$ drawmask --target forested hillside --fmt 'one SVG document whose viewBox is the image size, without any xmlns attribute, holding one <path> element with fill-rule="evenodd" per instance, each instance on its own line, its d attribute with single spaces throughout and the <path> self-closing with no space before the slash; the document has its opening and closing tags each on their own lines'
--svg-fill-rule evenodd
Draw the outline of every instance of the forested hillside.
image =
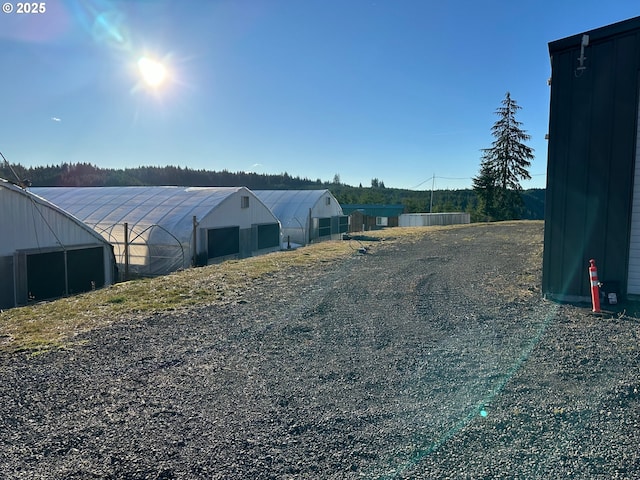
<svg viewBox="0 0 640 480">
<path fill-rule="evenodd" d="M 178 166 L 154 167 L 141 167 L 121 169 L 105 169 L 87 163 L 34 167 L 25 167 L 19 164 L 9 166 L 5 164 L 0 167 L 0 177 L 16 182 L 18 179 L 34 186 L 130 186 L 153 185 L 196 186 L 245 186 L 252 190 L 269 189 L 309 189 L 328 188 L 341 204 L 404 204 L 406 213 L 425 212 L 443 212 L 462 211 L 471 213 L 473 221 L 482 220 L 476 215 L 477 197 L 473 189 L 421 191 L 385 187 L 384 182 L 372 180 L 372 187 L 351 186 L 340 183 L 296 177 L 285 173 L 273 175 L 250 172 L 240 172 L 195 170 Z M 522 191 L 523 205 L 521 219 L 542 219 L 544 215 L 544 188 Z"/>
</svg>

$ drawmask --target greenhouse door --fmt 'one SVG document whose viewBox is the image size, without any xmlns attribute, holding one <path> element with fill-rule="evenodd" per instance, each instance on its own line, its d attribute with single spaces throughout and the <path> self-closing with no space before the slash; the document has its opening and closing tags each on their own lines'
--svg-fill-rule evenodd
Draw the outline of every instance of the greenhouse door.
<svg viewBox="0 0 640 480">
<path fill-rule="evenodd" d="M 321 237 L 330 236 L 332 232 L 331 231 L 331 218 L 319 218 L 319 225 L 318 236 Z"/>
<path fill-rule="evenodd" d="M 349 229 L 349 217 L 347 216 L 339 216 L 338 218 L 338 222 L 339 226 L 338 231 L 340 233 L 348 233 Z"/>
<path fill-rule="evenodd" d="M 69 294 L 75 294 L 90 291 L 105 285 L 104 247 L 83 248 L 42 253 L 25 254 L 26 268 L 26 296 L 23 300 L 36 301 L 60 297 Z"/>
<path fill-rule="evenodd" d="M 233 227 L 228 227 L 212 229 L 207 230 L 208 259 L 232 255 L 239 254 L 240 249 L 239 238 L 240 238 L 238 225 Z"/>
<path fill-rule="evenodd" d="M 66 292 L 66 287 L 65 256 L 64 251 L 52 252 L 26 255 L 27 284 L 28 300 L 44 300 L 64 296 Z"/>
<path fill-rule="evenodd" d="M 67 251 L 68 289 L 68 293 L 73 294 L 90 291 L 96 288 L 103 287 L 105 282 L 104 253 L 103 247 L 90 248 L 73 250 Z"/>
<path fill-rule="evenodd" d="M 277 222 L 272 224 L 263 224 L 257 226 L 257 237 L 258 249 L 260 250 L 268 248 L 278 247 L 280 244 L 280 226 Z"/>
</svg>

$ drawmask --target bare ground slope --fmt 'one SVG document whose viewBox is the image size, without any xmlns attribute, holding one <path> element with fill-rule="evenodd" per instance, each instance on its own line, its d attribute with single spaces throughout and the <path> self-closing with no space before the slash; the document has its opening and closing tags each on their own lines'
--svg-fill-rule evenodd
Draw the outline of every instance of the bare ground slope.
<svg viewBox="0 0 640 480">
<path fill-rule="evenodd" d="M 121 321 L 85 335 L 78 347 L 35 356 L 2 354 L 0 358 L 0 477 L 8 479 L 351 479 L 426 479 L 637 478 L 640 471 L 640 393 L 638 341 L 640 322 L 632 313 L 593 316 L 588 309 L 542 301 L 539 290 L 543 223 L 519 222 L 434 230 L 422 236 L 372 244 L 370 253 L 305 269 L 288 269 L 246 284 L 234 303 Z"/>
</svg>

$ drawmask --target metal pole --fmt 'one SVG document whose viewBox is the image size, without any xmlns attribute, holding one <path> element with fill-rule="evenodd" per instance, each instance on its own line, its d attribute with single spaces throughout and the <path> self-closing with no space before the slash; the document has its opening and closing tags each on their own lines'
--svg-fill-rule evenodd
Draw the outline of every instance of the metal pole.
<svg viewBox="0 0 640 480">
<path fill-rule="evenodd" d="M 64 264 L 65 287 L 64 295 L 68 295 L 69 293 L 69 289 L 68 268 L 68 264 L 67 251 L 66 248 L 63 252 Z"/>
<path fill-rule="evenodd" d="M 193 223 L 193 247 L 192 262 L 192 266 L 196 267 L 197 263 L 197 240 L 196 236 L 197 230 L 197 225 L 198 225 L 196 216 L 194 215 L 192 219 Z"/>
<path fill-rule="evenodd" d="M 128 224 L 126 221 L 124 224 L 124 258 L 125 267 L 124 276 L 124 281 L 127 281 L 129 276 L 129 245 L 128 228 Z"/>
</svg>

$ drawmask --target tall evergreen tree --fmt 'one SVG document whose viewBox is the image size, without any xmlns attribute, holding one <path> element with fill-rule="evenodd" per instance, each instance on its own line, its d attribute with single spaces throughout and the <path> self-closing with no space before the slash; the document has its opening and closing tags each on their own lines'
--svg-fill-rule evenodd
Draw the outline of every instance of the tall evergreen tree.
<svg viewBox="0 0 640 480">
<path fill-rule="evenodd" d="M 488 164 L 483 162 L 478 176 L 473 179 L 473 189 L 475 192 L 478 199 L 477 211 L 481 219 L 488 221 L 491 221 L 495 215 L 495 196 L 497 180 L 494 173 L 491 169 Z"/>
<path fill-rule="evenodd" d="M 495 112 L 499 117 L 491 130 L 494 137 L 491 148 L 483 149 L 480 175 L 474 179 L 474 189 L 481 200 L 491 200 L 490 204 L 485 203 L 484 208 L 491 210 L 492 216 L 496 219 L 508 219 L 517 217 L 522 207 L 522 200 L 519 193 L 522 189 L 520 179 L 531 179 L 528 169 L 534 156 L 533 149 L 524 143 L 532 138 L 522 128 L 522 123 L 515 119 L 515 115 L 521 108 L 507 91 L 501 106 Z"/>
</svg>

